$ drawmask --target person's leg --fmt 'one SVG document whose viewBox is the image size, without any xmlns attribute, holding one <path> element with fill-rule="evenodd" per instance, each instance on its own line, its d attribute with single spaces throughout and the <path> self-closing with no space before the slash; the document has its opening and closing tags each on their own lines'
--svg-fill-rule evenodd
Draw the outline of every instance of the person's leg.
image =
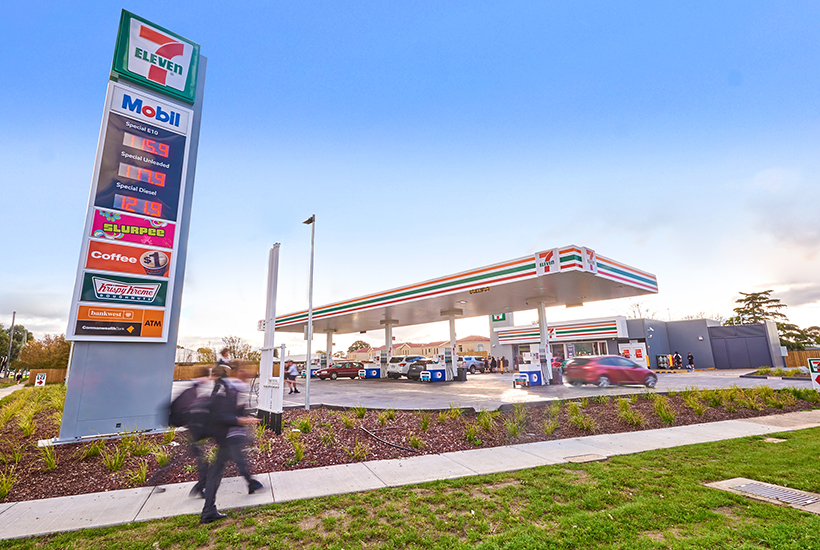
<svg viewBox="0 0 820 550">
<path fill-rule="evenodd" d="M 218 511 L 215 504 L 216 493 L 220 484 L 226 462 L 229 460 L 230 452 L 227 443 L 223 442 L 218 447 L 217 455 L 213 463 L 208 470 L 205 491 L 205 503 L 201 515 L 201 522 L 206 522 L 223 517 Z"/>
<path fill-rule="evenodd" d="M 247 461 L 243 451 L 246 444 L 246 438 L 242 436 L 235 436 L 228 438 L 228 446 L 230 454 L 230 459 L 235 463 L 240 474 L 243 477 L 250 483 L 252 478 L 248 470 Z"/>
</svg>

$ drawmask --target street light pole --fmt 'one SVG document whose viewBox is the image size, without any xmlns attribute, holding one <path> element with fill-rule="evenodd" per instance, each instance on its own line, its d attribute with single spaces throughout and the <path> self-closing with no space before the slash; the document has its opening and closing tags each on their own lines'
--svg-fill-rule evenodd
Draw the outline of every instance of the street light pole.
<svg viewBox="0 0 820 550">
<path fill-rule="evenodd" d="M 5 366 L 3 370 L 3 378 L 7 377 L 10 367 L 13 340 L 15 329 L 16 311 L 14 311 L 13 314 L 12 324 L 11 325 L 9 335 L 9 345 L 7 358 Z"/>
<path fill-rule="evenodd" d="M 305 409 L 310 410 L 310 394 L 311 372 L 311 346 L 313 334 L 312 320 L 313 314 L 312 300 L 313 288 L 314 252 L 315 222 L 315 214 L 302 223 L 311 225 L 311 246 L 310 263 L 309 286 L 309 306 L 308 313 L 307 336 L 306 381 Z"/>
</svg>

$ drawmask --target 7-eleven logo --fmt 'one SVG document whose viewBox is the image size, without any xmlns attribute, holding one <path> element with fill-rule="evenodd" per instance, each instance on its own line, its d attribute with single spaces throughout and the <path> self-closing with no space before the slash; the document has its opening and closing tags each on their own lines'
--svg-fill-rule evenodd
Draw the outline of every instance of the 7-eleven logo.
<svg viewBox="0 0 820 550">
<path fill-rule="evenodd" d="M 193 47 L 189 44 L 168 36 L 164 33 L 136 19 L 132 19 L 130 23 L 130 33 L 128 69 L 160 85 L 167 86 L 181 91 L 185 89 L 193 51 Z"/>
<path fill-rule="evenodd" d="M 536 254 L 536 271 L 537 275 L 544 275 L 558 270 L 558 266 L 556 261 L 558 256 L 556 248 L 541 252 Z"/>
</svg>

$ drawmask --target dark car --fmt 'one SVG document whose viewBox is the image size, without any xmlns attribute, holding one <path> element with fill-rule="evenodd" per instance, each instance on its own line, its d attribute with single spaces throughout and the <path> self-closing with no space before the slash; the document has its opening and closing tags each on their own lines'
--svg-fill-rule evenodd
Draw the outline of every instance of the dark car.
<svg viewBox="0 0 820 550">
<path fill-rule="evenodd" d="M 354 379 L 358 377 L 359 370 L 365 368 L 361 362 L 352 362 L 348 361 L 335 363 L 331 366 L 320 369 L 316 372 L 316 376 L 323 380 L 328 378 L 334 380 L 341 376 L 342 377 L 347 377 Z"/>
<path fill-rule="evenodd" d="M 427 359 L 426 357 L 417 355 L 410 355 L 406 356 L 396 356 L 392 357 L 387 366 L 387 377 L 399 379 L 402 375 L 406 376 L 409 366 L 418 361 Z"/>
<path fill-rule="evenodd" d="M 592 356 L 590 357 L 576 357 L 568 360 L 565 365 L 565 377 L 570 384 L 577 387 L 586 384 L 595 384 L 600 387 L 607 387 L 613 384 L 640 384 L 652 388 L 657 384 L 657 375 L 645 367 L 639 365 L 630 360 L 620 356 Z"/>
<path fill-rule="evenodd" d="M 429 359 L 421 359 L 423 360 L 418 360 L 412 363 L 409 367 L 406 375 L 408 379 L 416 380 L 420 380 L 420 373 L 428 368 L 428 365 L 437 363 L 435 360 Z"/>
</svg>

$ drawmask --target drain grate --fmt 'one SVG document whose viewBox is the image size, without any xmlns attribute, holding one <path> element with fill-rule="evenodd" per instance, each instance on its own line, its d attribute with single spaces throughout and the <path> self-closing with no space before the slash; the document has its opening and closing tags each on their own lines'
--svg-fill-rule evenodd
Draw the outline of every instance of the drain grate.
<svg viewBox="0 0 820 550">
<path fill-rule="evenodd" d="M 748 483 L 731 487 L 731 489 L 773 499 L 799 506 L 805 506 L 819 501 L 818 497 L 807 495 L 784 489 L 756 483 Z"/>
</svg>

